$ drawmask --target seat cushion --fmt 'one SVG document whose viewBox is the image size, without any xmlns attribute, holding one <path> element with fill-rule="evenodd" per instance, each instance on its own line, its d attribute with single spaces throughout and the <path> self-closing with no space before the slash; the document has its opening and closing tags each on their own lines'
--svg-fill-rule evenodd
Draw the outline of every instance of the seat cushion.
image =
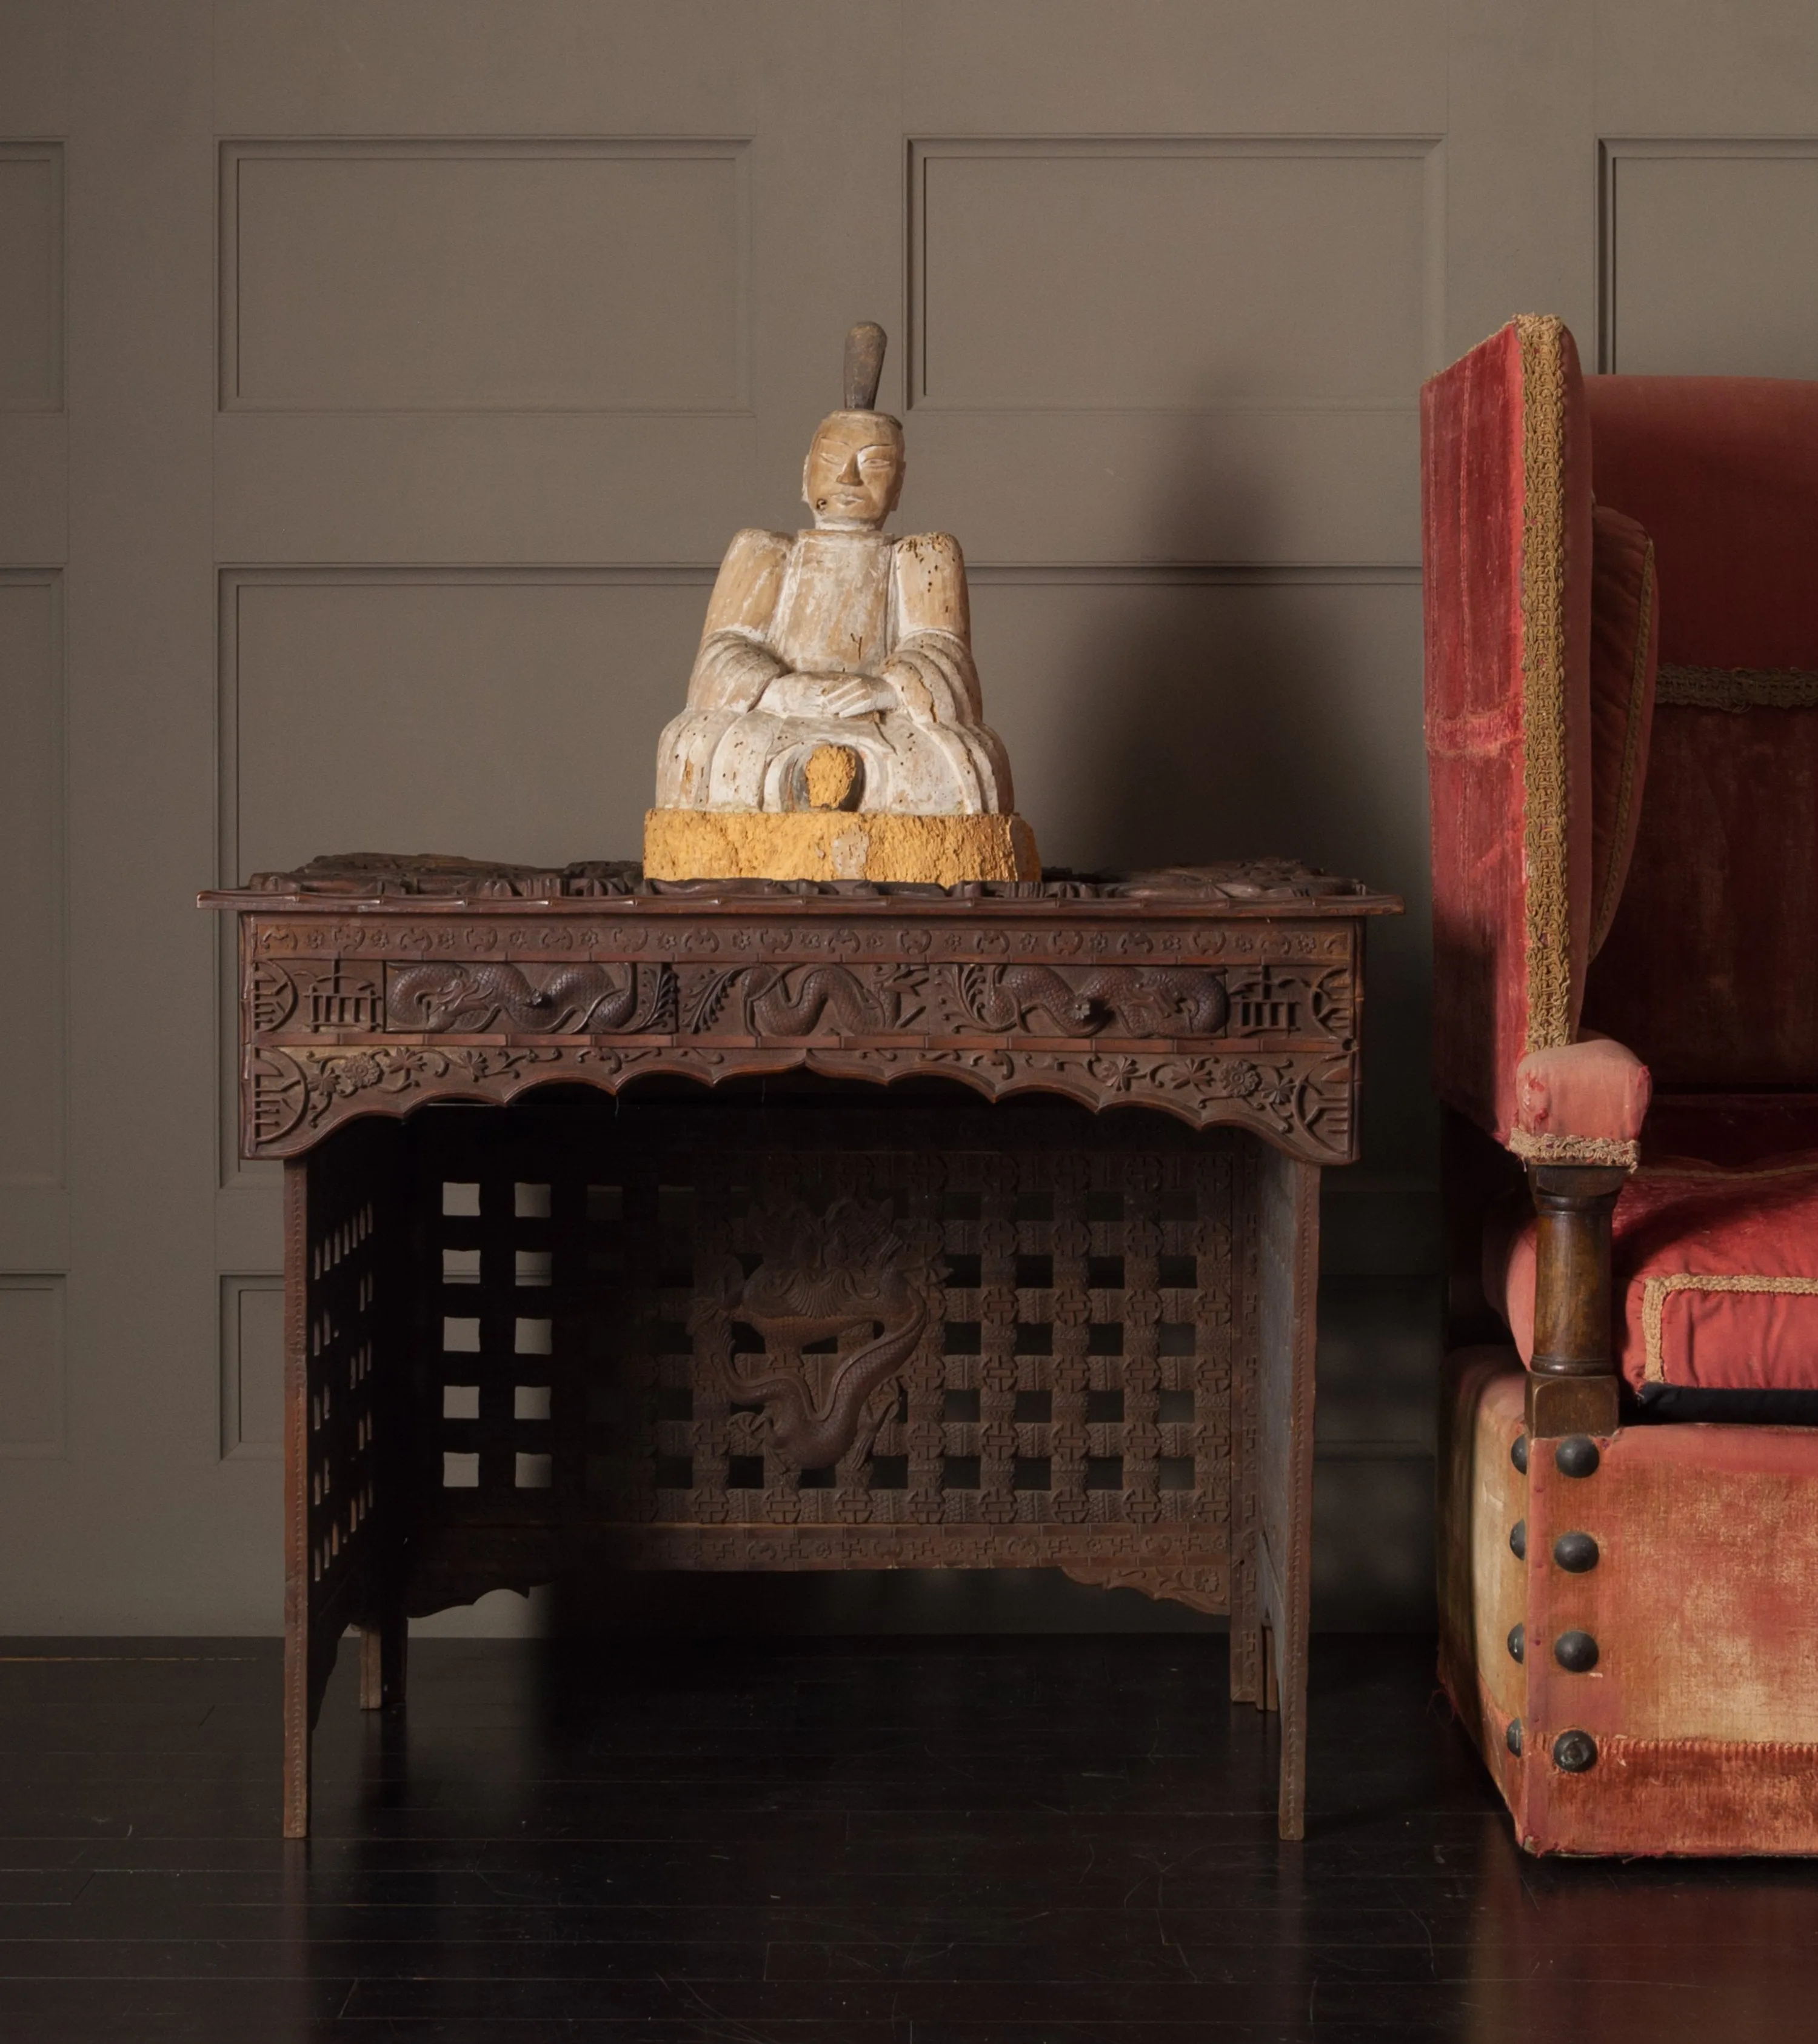
<svg viewBox="0 0 1818 2044">
<path fill-rule="evenodd" d="M 1618 1368 L 1642 1402 L 1673 1416 L 1818 1420 L 1818 1148 L 1739 1167 L 1682 1157 L 1643 1163 L 1617 1198 L 1612 1229 L 1612 1283 L 1617 1302 L 1615 1331 Z M 1501 1249 L 1492 1248 L 1491 1282 L 1499 1282 L 1505 1316 L 1524 1362 L 1533 1354 L 1535 1226 L 1530 1217 Z"/>
</svg>

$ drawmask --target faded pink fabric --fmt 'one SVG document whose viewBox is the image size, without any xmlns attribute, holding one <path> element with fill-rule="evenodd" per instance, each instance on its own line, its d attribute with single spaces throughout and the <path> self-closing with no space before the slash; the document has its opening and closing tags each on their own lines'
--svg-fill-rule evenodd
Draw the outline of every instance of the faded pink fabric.
<svg viewBox="0 0 1818 2044">
<path fill-rule="evenodd" d="M 1654 1381 L 1709 1389 L 1818 1389 L 1818 1152 L 1805 1151 L 1768 1166 L 1736 1169 L 1685 1159 L 1643 1166 L 1618 1196 L 1612 1227 L 1612 1274 L 1616 1302 L 1616 1360 L 1624 1377 L 1638 1389 L 1651 1378 L 1648 1331 L 1650 1280 L 1658 1328 Z M 1532 1358 L 1535 1277 L 1535 1224 L 1531 1218 L 1504 1246 L 1489 1249 L 1490 1292 L 1500 1302 L 1524 1362 Z M 1747 1289 L 1751 1280 L 1780 1289 Z"/>
<path fill-rule="evenodd" d="M 1591 1036 L 1570 1045 L 1528 1052 L 1518 1063 L 1516 1076 L 1516 1128 L 1524 1134 L 1625 1142 L 1637 1141 L 1651 1101 L 1651 1085 L 1647 1068 L 1624 1046 L 1608 1037 Z"/>
</svg>

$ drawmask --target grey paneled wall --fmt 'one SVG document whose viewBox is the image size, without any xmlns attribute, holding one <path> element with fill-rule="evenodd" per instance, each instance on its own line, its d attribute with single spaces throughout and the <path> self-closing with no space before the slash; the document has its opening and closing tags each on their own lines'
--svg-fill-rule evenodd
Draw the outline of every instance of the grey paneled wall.
<svg viewBox="0 0 1818 2044">
<path fill-rule="evenodd" d="M 1609 367 L 1818 375 L 1818 21 L 1805 0 L 1744 0 L 1721 10 L 1644 0 L 16 0 L 0 17 L 0 808 L 10 878 L 0 938 L 13 971 L 0 1111 L 0 1629 L 271 1630 L 278 1623 L 276 1183 L 233 1157 L 227 953 L 189 901 L 197 886 L 328 849 L 395 845 L 553 861 L 635 847 L 658 728 L 678 701 L 713 567 L 736 525 L 797 522 L 796 477 L 851 320 L 881 317 L 894 335 L 884 395 L 908 420 L 906 521 L 965 541 L 986 690 L 1048 858 L 1080 865 L 1290 849 L 1407 891 L 1410 917 L 1373 934 L 1365 1165 L 1329 1187 L 1317 1552 L 1324 1623 L 1423 1622 L 1438 1220 L 1428 1080 L 1416 396 L 1421 377 L 1518 309 L 1556 309 Z M 1084 1593 L 1020 1606 L 951 1582 L 872 1606 L 888 1623 L 1136 1622 Z M 865 1592 L 820 1586 L 827 1622 L 866 1622 Z"/>
<path fill-rule="evenodd" d="M 1798 140 L 1703 137 L 1607 141 L 1604 147 L 1603 231 L 1606 262 L 1601 367 L 1616 372 L 1818 377 L 1818 137 Z"/>
<path fill-rule="evenodd" d="M 1041 411 L 1375 409 L 1405 412 L 1425 357 L 1428 238 L 1442 226 L 1426 164 L 1437 144 L 1350 139 L 1319 142 L 1093 136 L 1061 142 L 1031 139 L 913 143 L 910 156 L 912 403 L 944 409 Z"/>
<path fill-rule="evenodd" d="M 0 275 L 6 279 L 7 291 L 0 302 L 0 407 L 17 410 L 56 410 L 61 402 L 63 353 L 61 270 L 63 244 L 61 148 L 56 142 L 0 144 Z"/>
<path fill-rule="evenodd" d="M 509 409 L 725 411 L 748 403 L 748 277 L 745 153 L 743 144 L 486 141 L 241 143 L 223 147 L 221 398 L 224 407 L 322 412 Z"/>
<path fill-rule="evenodd" d="M 16 984 L 6 1058 L 0 1060 L 0 1189 L 43 1190 L 60 1187 L 63 1178 L 64 1111 L 63 743 L 63 697 L 59 574 L 52 570 L 0 571 L 0 859 L 10 883 L 0 895 L 0 951 Z"/>
</svg>

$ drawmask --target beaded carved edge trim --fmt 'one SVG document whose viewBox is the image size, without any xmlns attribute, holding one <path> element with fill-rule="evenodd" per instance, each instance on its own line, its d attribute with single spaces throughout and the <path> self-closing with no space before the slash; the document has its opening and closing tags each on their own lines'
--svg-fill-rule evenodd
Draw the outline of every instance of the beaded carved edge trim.
<svg viewBox="0 0 1818 2044">
<path fill-rule="evenodd" d="M 1644 1374 L 1647 1381 L 1665 1383 L 1662 1322 L 1666 1301 L 1670 1294 L 1687 1291 L 1798 1296 L 1818 1295 L 1818 1278 L 1768 1277 L 1751 1274 L 1724 1275 L 1681 1272 L 1649 1278 L 1643 1282 L 1643 1326 L 1645 1353 Z"/>
<path fill-rule="evenodd" d="M 1619 903 L 1628 862 L 1620 851 L 1628 835 L 1637 790 L 1640 751 L 1647 726 L 1644 704 L 1648 661 L 1651 650 L 1655 569 L 1655 546 L 1651 538 L 1645 546 L 1639 594 L 1639 619 L 1631 682 L 1623 759 L 1610 843 L 1610 859 L 1595 913 L 1589 951 L 1593 959 L 1608 937 Z"/>
<path fill-rule="evenodd" d="M 1522 378 L 1524 506 L 1521 584 L 1527 1006 L 1526 1051 L 1559 1047 L 1570 1040 L 1570 981 L 1564 607 L 1566 578 L 1564 327 L 1555 316 L 1523 315 L 1516 318 Z"/>
<path fill-rule="evenodd" d="M 1524 1162 L 1595 1165 L 1634 1170 L 1639 1163 L 1639 1140 L 1575 1136 L 1562 1134 L 1535 1134 L 1517 1129 L 1510 1132 L 1506 1147 Z"/>
<path fill-rule="evenodd" d="M 1705 708 L 1739 713 L 1754 708 L 1801 709 L 1818 707 L 1818 670 L 1788 668 L 1759 669 L 1662 664 L 1658 670 L 1656 701 L 1662 705 Z"/>
</svg>

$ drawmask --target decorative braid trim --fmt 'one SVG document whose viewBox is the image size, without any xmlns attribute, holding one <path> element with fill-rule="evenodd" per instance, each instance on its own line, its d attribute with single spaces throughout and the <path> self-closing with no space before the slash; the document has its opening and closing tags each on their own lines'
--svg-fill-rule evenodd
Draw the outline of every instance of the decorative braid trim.
<svg viewBox="0 0 1818 2044">
<path fill-rule="evenodd" d="M 1818 670 L 1787 668 L 1763 669 L 1663 665 L 1658 670 L 1656 700 L 1660 705 L 1713 709 L 1736 713 L 1755 708 L 1797 709 L 1818 707 Z"/>
<path fill-rule="evenodd" d="M 1655 561 L 1654 542 L 1650 538 L 1645 547 L 1639 590 L 1639 625 L 1636 638 L 1622 764 L 1611 839 L 1611 857 L 1596 910 L 1589 951 L 1593 959 L 1603 945 L 1613 922 L 1626 874 L 1620 850 L 1627 836 L 1636 792 L 1639 757 L 1646 728 L 1643 702 L 1651 649 Z"/>
<path fill-rule="evenodd" d="M 1583 1164 L 1622 1168 L 1632 1171 L 1639 1166 L 1639 1140 L 1575 1136 L 1562 1134 L 1533 1134 L 1516 1128 L 1509 1134 L 1506 1145 L 1512 1153 L 1527 1162 Z"/>
<path fill-rule="evenodd" d="M 1818 1278 L 1767 1277 L 1751 1274 L 1719 1275 L 1696 1273 L 1677 1273 L 1645 1278 L 1643 1285 L 1643 1323 L 1645 1350 L 1644 1376 L 1648 1381 L 1665 1382 L 1662 1324 L 1665 1304 L 1668 1295 L 1684 1291 L 1805 1296 L 1818 1295 Z"/>
<path fill-rule="evenodd" d="M 1570 966 L 1565 692 L 1565 378 L 1562 322 L 1551 316 L 1524 315 L 1516 318 L 1523 382 L 1524 486 L 1522 578 L 1524 771 L 1525 803 L 1527 1051 L 1559 1047 L 1570 1041 Z"/>
</svg>

